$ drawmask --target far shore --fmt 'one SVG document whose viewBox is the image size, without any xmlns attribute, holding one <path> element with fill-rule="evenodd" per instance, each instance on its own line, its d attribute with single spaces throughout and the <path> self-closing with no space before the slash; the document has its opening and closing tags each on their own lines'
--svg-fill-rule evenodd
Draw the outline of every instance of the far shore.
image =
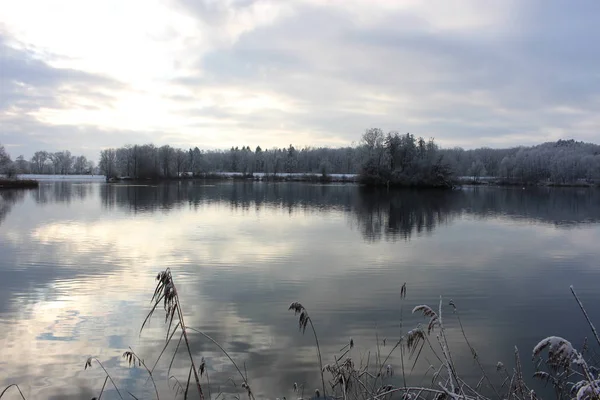
<svg viewBox="0 0 600 400">
<path fill-rule="evenodd" d="M 194 175 L 190 173 L 172 177 L 145 178 L 117 177 L 108 179 L 103 175 L 35 175 L 28 174 L 20 175 L 15 179 L 8 179 L 0 176 L 0 189 L 17 188 L 35 188 L 39 186 L 40 181 L 87 181 L 116 183 L 117 182 L 150 182 L 188 181 L 205 180 L 237 181 L 274 182 L 299 182 L 326 183 L 351 183 L 360 184 L 360 176 L 356 174 L 291 173 L 252 173 L 230 172 L 209 172 Z M 491 186 L 534 187 L 593 188 L 600 187 L 600 182 L 581 180 L 574 182 L 553 182 L 549 181 L 535 182 L 524 182 L 519 180 L 494 177 L 477 177 L 463 176 L 456 179 L 457 186 Z"/>
</svg>

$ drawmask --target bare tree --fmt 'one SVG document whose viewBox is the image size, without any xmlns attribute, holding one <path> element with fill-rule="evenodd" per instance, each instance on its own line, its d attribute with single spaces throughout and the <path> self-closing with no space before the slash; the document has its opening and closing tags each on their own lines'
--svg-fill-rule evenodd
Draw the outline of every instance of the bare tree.
<svg viewBox="0 0 600 400">
<path fill-rule="evenodd" d="M 115 149 L 110 149 L 102 150 L 100 156 L 100 162 L 99 166 L 100 170 L 107 178 L 111 178 L 115 177 L 117 172 L 116 169 L 116 153 Z"/>
<path fill-rule="evenodd" d="M 35 152 L 31 159 L 32 168 L 32 172 L 39 174 L 43 174 L 45 171 L 46 164 L 49 159 L 49 156 L 48 152 L 44 151 L 38 151 L 36 152 Z"/>
<path fill-rule="evenodd" d="M 162 171 L 162 175 L 165 177 L 170 177 L 171 171 L 171 167 L 174 159 L 175 151 L 173 148 L 168 145 L 163 146 L 158 149 L 159 156 L 159 164 Z"/>
<path fill-rule="evenodd" d="M 177 149 L 175 152 L 175 162 L 177 174 L 178 178 L 184 172 L 184 168 L 186 164 L 187 159 L 187 155 L 186 152 L 181 149 Z"/>
<path fill-rule="evenodd" d="M 12 164 L 12 161 L 10 156 L 3 145 L 1 143 L 0 146 L 0 172 L 4 173 L 8 167 Z"/>
<path fill-rule="evenodd" d="M 75 158 L 75 161 L 73 165 L 73 171 L 74 173 L 79 175 L 86 174 L 90 172 L 88 169 L 88 162 L 86 157 L 84 156 L 79 156 Z"/>
</svg>

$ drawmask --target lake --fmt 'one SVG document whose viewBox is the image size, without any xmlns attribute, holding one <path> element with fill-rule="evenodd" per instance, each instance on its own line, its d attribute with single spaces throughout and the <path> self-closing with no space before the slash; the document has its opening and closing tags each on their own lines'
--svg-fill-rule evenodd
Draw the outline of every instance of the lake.
<svg viewBox="0 0 600 400">
<path fill-rule="evenodd" d="M 295 300 L 307 307 L 318 334 L 324 363 L 330 363 L 352 337 L 355 346 L 349 354 L 356 362 L 374 360 L 378 341 L 381 353 L 387 353 L 403 331 L 428 321 L 410 311 L 418 304 L 436 306 L 443 295 L 445 322 L 458 371 L 475 385 L 480 377 L 448 302 L 452 299 L 457 306 L 467 336 L 492 376 L 499 360 L 512 369 L 515 345 L 519 348 L 527 377 L 532 374 L 531 350 L 538 341 L 549 335 L 563 336 L 579 347 L 592 334 L 568 288 L 573 284 L 592 319 L 600 325 L 600 291 L 600 190 L 578 189 L 466 187 L 455 191 L 372 191 L 353 185 L 317 185 L 298 183 L 185 182 L 155 185 L 108 184 L 97 182 L 42 182 L 38 190 L 0 192 L 0 387 L 17 382 L 28 399 L 90 399 L 99 394 L 105 376 L 97 364 L 83 370 L 88 356 L 99 357 L 125 395 L 128 389 L 140 398 L 152 398 L 154 392 L 141 368 L 130 368 L 121 356 L 130 346 L 152 366 L 165 341 L 164 311 L 158 310 L 140 336 L 140 328 L 150 308 L 157 272 L 170 267 L 179 292 L 187 324 L 216 338 L 246 372 L 257 397 L 300 397 L 292 392 L 293 383 L 306 384 L 305 398 L 321 385 L 313 334 L 298 332 L 298 319 L 287 307 Z M 240 393 L 240 380 L 227 358 L 202 335 L 191 334 L 191 345 L 198 361 L 205 356 L 212 395 Z M 167 384 L 167 370 L 177 339 L 155 372 L 161 398 L 175 398 Z M 432 360 L 424 350 L 408 379 L 420 384 Z M 170 372 L 185 383 L 189 371 L 185 352 L 180 350 Z M 389 361 L 396 373 L 387 380 L 396 385 L 401 380 L 399 357 L 393 356 Z M 407 299 L 400 300 L 402 283 L 407 282 Z M 116 398 L 116 392 L 109 387 L 103 398 Z"/>
</svg>

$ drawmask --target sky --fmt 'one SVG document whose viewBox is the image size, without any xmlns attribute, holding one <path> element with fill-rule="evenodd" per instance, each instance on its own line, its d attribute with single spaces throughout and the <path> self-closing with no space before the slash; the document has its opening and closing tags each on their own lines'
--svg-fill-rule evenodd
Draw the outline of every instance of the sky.
<svg viewBox="0 0 600 400">
<path fill-rule="evenodd" d="M 600 56 L 598 52 L 600 3 L 594 0 L 560 1 L 400 0 L 396 1 L 322 0 L 52 0 L 0 1 L 0 141 L 14 158 L 21 154 L 29 158 L 36 150 L 67 150 L 96 159 L 102 148 L 149 143 L 186 148 L 214 149 L 235 146 L 346 146 L 358 142 L 364 130 L 374 127 L 436 139 L 443 147 L 505 147 L 571 138 L 600 143 Z"/>
</svg>

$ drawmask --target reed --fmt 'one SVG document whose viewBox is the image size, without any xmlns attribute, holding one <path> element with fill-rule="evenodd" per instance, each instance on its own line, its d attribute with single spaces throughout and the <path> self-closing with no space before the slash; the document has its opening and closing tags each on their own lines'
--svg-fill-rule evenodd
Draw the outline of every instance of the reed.
<svg viewBox="0 0 600 400">
<path fill-rule="evenodd" d="M 414 307 L 411 313 L 423 316 L 426 322 L 405 332 L 402 307 L 406 297 L 406 283 L 400 289 L 400 335 L 389 349 L 387 338 L 380 340 L 376 333 L 376 352 L 372 360 L 370 351 L 357 358 L 354 339 L 350 338 L 331 358 L 331 362 L 324 365 L 322 351 L 312 317 L 301 303 L 295 301 L 288 307 L 298 318 L 298 328 L 303 334 L 309 325 L 314 337 L 321 383 L 313 397 L 331 400 L 388 400 L 394 398 L 405 400 L 490 400 L 494 398 L 502 400 L 539 400 L 540 396 L 527 384 L 528 378 L 524 375 L 519 349 L 514 348 L 514 365 L 510 370 L 499 362 L 496 367 L 497 378 L 492 377 L 486 370 L 463 325 L 456 303 L 451 300 L 445 305 L 441 296 L 436 308 L 423 304 Z M 186 325 L 178 291 L 170 270 L 166 269 L 157 275 L 157 283 L 151 298 L 151 306 L 140 330 L 140 335 L 158 308 L 164 311 L 166 331 L 164 344 L 157 358 L 151 367 L 130 347 L 121 355 L 130 367 L 143 369 L 152 383 L 155 399 L 161 399 L 155 378 L 155 369 L 171 343 L 177 341 L 167 372 L 167 384 L 174 397 L 205 399 L 205 387 L 208 399 L 213 399 L 206 360 L 202 357 L 196 362 L 198 356 L 189 343 L 192 335 L 206 339 L 225 355 L 237 372 L 242 382 L 239 386 L 233 378 L 227 379 L 238 393 L 233 396 L 239 400 L 243 394 L 250 400 L 255 400 L 245 363 L 242 369 L 223 345 L 201 330 Z M 532 350 L 536 371 L 531 378 L 549 385 L 553 388 L 557 399 L 600 400 L 600 370 L 596 366 L 596 359 L 586 339 L 580 352 L 569 340 L 556 336 L 550 336 L 541 340 Z M 461 335 L 481 373 L 480 379 L 467 382 L 456 368 L 445 321 L 452 316 L 456 318 Z M 101 400 L 109 381 L 119 399 L 124 397 L 116 382 L 100 360 L 89 356 L 83 369 L 91 368 L 94 362 L 105 372 L 104 382 L 95 400 Z M 171 368 L 180 348 L 185 350 L 187 380 L 170 374 Z M 596 329 L 575 290 L 571 286 L 571 291 L 596 340 L 600 343 Z M 411 376 L 419 359 L 428 363 L 420 384 Z M 303 399 L 307 383 L 289 385 L 293 393 Z M 17 390 L 22 400 L 27 400 L 18 385 L 12 383 L 0 393 L 0 399 L 11 389 Z M 227 397 L 220 387 L 214 392 L 216 400 Z M 437 361 L 433 363 L 422 354 L 425 348 Z M 445 318 L 444 307 L 449 307 L 453 312 Z M 402 374 L 395 378 L 395 369 L 399 369 Z M 132 392 L 127 392 L 131 398 L 138 399 Z M 206 386 L 200 381 L 205 375 Z M 426 376 L 433 370 L 431 380 Z"/>
</svg>

